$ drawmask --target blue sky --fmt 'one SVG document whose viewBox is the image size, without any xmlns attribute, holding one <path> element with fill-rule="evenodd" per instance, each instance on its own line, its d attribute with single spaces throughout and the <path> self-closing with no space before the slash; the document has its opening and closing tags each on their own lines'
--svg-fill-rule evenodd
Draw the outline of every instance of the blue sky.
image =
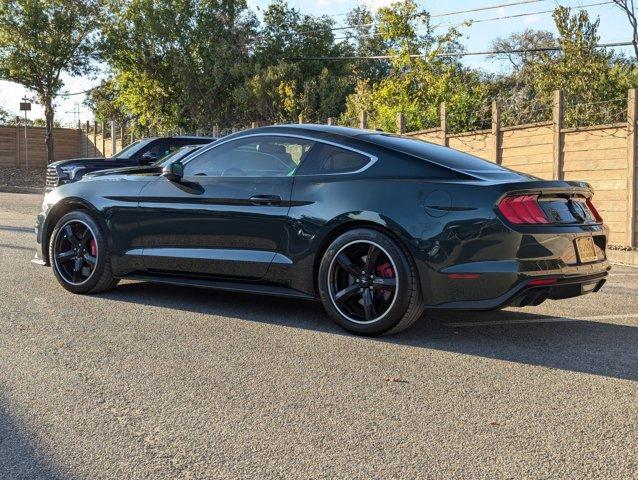
<svg viewBox="0 0 638 480">
<path fill-rule="evenodd" d="M 522 17 L 482 22 L 478 22 L 471 26 L 462 28 L 463 41 L 468 51 L 489 50 L 490 42 L 496 37 L 522 31 L 526 28 L 555 30 L 550 13 L 539 13 Z M 447 24 L 459 24 L 467 20 L 478 20 L 551 10 L 559 5 L 577 8 L 582 5 L 602 2 L 606 0 L 543 0 L 538 2 L 503 7 L 485 11 L 442 16 L 433 19 L 434 24 L 440 23 L 442 29 Z M 592 18 L 600 17 L 601 21 L 599 32 L 603 43 L 622 41 L 630 41 L 631 32 L 628 22 L 620 10 L 612 4 L 605 4 L 586 8 Z M 334 15 L 335 20 L 339 23 L 345 18 L 343 14 L 358 4 L 356 0 L 289 0 L 289 4 L 305 13 Z M 518 3 L 524 0 L 420 0 L 420 5 L 434 16 L 452 12 L 502 4 Z M 81 104 L 83 97 L 78 96 L 59 100 L 56 115 L 63 123 L 74 122 L 75 103 L 79 103 L 81 120 L 92 120 L 90 111 Z M 0 80 L 0 106 L 12 112 L 17 111 L 19 99 L 27 92 L 20 86 Z M 464 57 L 464 62 L 469 66 L 495 72 L 506 71 L 507 67 L 505 63 L 481 57 Z M 81 91 L 98 83 L 96 79 L 78 78 L 66 78 L 66 90 L 70 92 Z M 271 0 L 247 0 L 252 9 L 267 7 Z M 392 0 L 365 0 L 374 9 L 390 4 Z M 40 117 L 44 114 L 39 106 L 34 105 L 34 110 L 29 114 L 31 118 Z M 617 49 L 631 55 L 630 48 Z"/>
</svg>

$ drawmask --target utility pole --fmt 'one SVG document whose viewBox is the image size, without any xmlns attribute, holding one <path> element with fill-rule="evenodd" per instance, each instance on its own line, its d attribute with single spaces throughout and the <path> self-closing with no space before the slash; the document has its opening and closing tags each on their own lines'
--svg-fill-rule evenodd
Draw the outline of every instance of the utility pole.
<svg viewBox="0 0 638 480">
<path fill-rule="evenodd" d="M 23 100 L 20 104 L 20 110 L 24 112 L 24 128 L 25 150 L 25 166 L 28 170 L 28 140 L 27 115 L 27 111 L 31 111 L 31 104 L 26 96 L 21 99 Z"/>
</svg>

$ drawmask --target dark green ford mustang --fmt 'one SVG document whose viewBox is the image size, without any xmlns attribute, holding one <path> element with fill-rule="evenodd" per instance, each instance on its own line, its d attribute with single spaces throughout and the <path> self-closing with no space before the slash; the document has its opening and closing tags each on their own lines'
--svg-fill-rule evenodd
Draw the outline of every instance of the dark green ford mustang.
<svg viewBox="0 0 638 480">
<path fill-rule="evenodd" d="M 508 306 L 536 305 L 548 299 L 561 299 L 599 290 L 610 268 L 606 258 L 607 230 L 592 203 L 592 190 L 585 182 L 543 181 L 454 150 L 413 139 L 376 132 L 328 126 L 292 125 L 259 128 L 232 135 L 166 166 L 135 167 L 90 174 L 77 183 L 60 186 L 46 195 L 37 223 L 37 262 L 51 266 L 61 286 L 74 293 L 93 293 L 108 289 L 124 278 L 320 300 L 331 318 L 355 334 L 375 335 L 400 331 L 419 318 L 425 308 L 456 309 L 496 309 Z"/>
</svg>

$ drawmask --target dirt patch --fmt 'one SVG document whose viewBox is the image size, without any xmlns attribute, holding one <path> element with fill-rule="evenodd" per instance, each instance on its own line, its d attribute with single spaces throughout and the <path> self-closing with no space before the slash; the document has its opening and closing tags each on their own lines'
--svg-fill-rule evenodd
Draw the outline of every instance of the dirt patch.
<svg viewBox="0 0 638 480">
<path fill-rule="evenodd" d="M 39 188 L 43 188 L 45 184 L 45 168 L 35 168 L 29 169 L 10 167 L 0 167 L 0 186 Z"/>
</svg>

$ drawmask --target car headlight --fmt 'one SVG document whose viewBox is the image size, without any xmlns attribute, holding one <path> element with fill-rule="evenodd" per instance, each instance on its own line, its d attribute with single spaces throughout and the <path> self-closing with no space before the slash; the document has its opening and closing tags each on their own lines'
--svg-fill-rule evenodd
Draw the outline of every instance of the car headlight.
<svg viewBox="0 0 638 480">
<path fill-rule="evenodd" d="M 73 179 L 75 178 L 76 174 L 80 171 L 84 169 L 84 167 L 80 166 L 61 166 L 60 169 L 60 178 L 64 178 L 66 177 L 72 180 Z"/>
</svg>

